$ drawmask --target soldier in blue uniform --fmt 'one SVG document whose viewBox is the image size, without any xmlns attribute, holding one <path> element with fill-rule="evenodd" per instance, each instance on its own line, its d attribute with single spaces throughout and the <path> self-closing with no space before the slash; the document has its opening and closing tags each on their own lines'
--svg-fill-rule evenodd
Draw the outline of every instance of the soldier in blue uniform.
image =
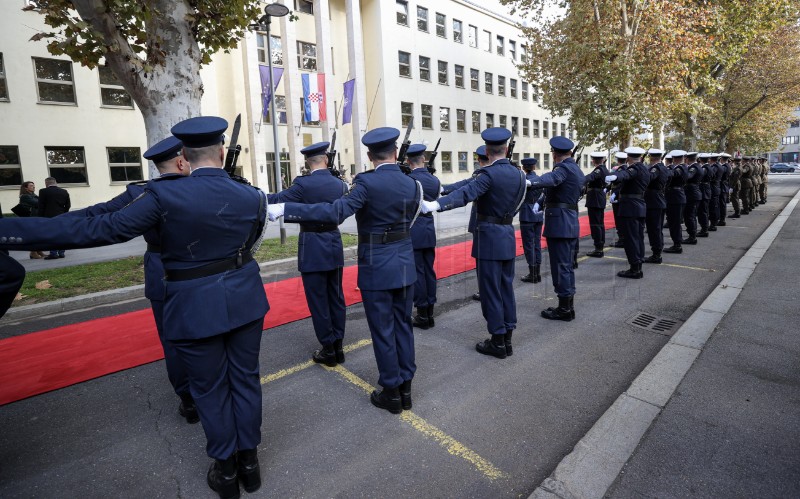
<svg viewBox="0 0 800 499">
<path fill-rule="evenodd" d="M 519 215 L 521 237 L 524 254 L 530 272 L 521 278 L 522 282 L 535 283 L 541 282 L 541 264 L 542 260 L 541 239 L 544 217 L 542 206 L 544 202 L 543 189 L 528 187 Z M 521 163 L 527 179 L 531 181 L 535 180 L 534 168 L 538 161 L 534 158 L 523 158 Z"/>
<path fill-rule="evenodd" d="M 266 198 L 258 189 L 233 181 L 222 168 L 224 156 L 223 142 L 227 121 L 216 117 L 197 117 L 179 123 L 172 128 L 172 134 L 184 143 L 183 155 L 191 165 L 192 173 L 187 177 L 176 176 L 148 184 L 143 195 L 122 210 L 93 217 L 26 218 L 0 223 L 0 239 L 16 239 L 12 246 L 30 248 L 56 245 L 74 248 L 112 244 L 128 240 L 154 228 L 158 230 L 165 276 L 163 329 L 166 339 L 172 343 L 189 375 L 190 387 L 207 439 L 206 453 L 214 459 L 207 476 L 208 485 L 222 497 L 239 497 L 239 479 L 247 491 L 257 491 L 261 482 L 256 449 L 261 440 L 262 398 L 259 373 L 259 354 L 264 316 L 269 309 L 258 266 L 251 253 L 262 232 L 266 214 Z"/>
<path fill-rule="evenodd" d="M 612 212 L 615 224 L 615 228 L 617 235 L 617 241 L 612 245 L 616 248 L 625 248 L 625 237 L 624 228 L 619 218 L 619 185 L 612 185 L 610 188 L 610 203 L 612 207 Z M 617 164 L 610 171 L 611 174 L 624 167 L 627 159 L 627 154 L 621 151 L 614 154 Z"/>
<path fill-rule="evenodd" d="M 516 305 L 513 287 L 514 265 L 516 254 L 516 240 L 513 219 L 523 200 L 527 187 L 525 174 L 511 164 L 507 158 L 507 143 L 513 134 L 505 128 L 494 127 L 484 130 L 481 135 L 486 144 L 486 154 L 491 163 L 478 171 L 477 177 L 457 190 L 435 201 L 423 203 L 423 212 L 444 211 L 464 206 L 473 201 L 477 207 L 472 256 L 476 257 L 481 308 L 491 337 L 475 346 L 480 353 L 502 359 L 513 353 L 511 338 L 516 325 Z"/>
<path fill-rule="evenodd" d="M 190 392 L 188 376 L 171 342 L 165 338 L 163 322 L 164 300 L 163 266 L 160 255 L 160 243 L 158 231 L 152 228 L 143 235 L 148 245 L 144 257 L 145 297 L 150 301 L 156 327 L 163 349 L 168 378 L 175 392 L 181 400 L 178 410 L 188 423 L 193 424 L 200 421 L 195 404 Z M 151 147 L 143 154 L 144 158 L 152 161 L 161 175 L 155 181 L 163 181 L 174 175 L 184 176 L 189 175 L 190 166 L 180 153 L 184 145 L 176 137 L 170 136 Z M 147 182 L 134 182 L 126 185 L 126 190 L 109 201 L 66 213 L 58 217 L 90 217 L 121 210 L 144 193 Z"/>
<path fill-rule="evenodd" d="M 566 137 L 557 136 L 551 138 L 549 142 L 554 164 L 552 171 L 544 174 L 532 181 L 532 187 L 545 187 L 545 216 L 544 235 L 547 239 L 552 281 L 559 301 L 558 307 L 549 307 L 541 312 L 542 317 L 552 320 L 572 321 L 575 317 L 574 305 L 575 283 L 573 261 L 577 240 L 579 236 L 578 203 L 584 182 L 584 175 L 572 156 L 573 142 Z"/>
<path fill-rule="evenodd" d="M 646 189 L 644 195 L 646 207 L 646 218 L 645 222 L 652 255 L 642 261 L 646 263 L 662 263 L 662 253 L 664 246 L 663 229 L 666 206 L 665 188 L 670 176 L 670 172 L 661 160 L 665 152 L 658 149 L 651 149 L 647 152 L 650 159 L 649 169 L 651 180 Z"/>
<path fill-rule="evenodd" d="M 23 284 L 25 277 L 25 268 L 13 258 L 9 256 L 7 251 L 0 250 L 0 317 L 1 319 L 11 306 Z M 9 242 L 1 235 L 0 236 L 0 244 Z M 1 212 L 0 218 L 3 218 Z"/>
<path fill-rule="evenodd" d="M 644 193 L 651 180 L 650 172 L 641 160 L 646 151 L 638 147 L 629 147 L 624 151 L 627 155 L 627 165 L 606 178 L 606 182 L 616 182 L 620 185 L 619 192 L 619 220 L 624 228 L 625 238 L 625 252 L 630 266 L 628 270 L 618 272 L 617 276 L 621 277 L 638 279 L 643 277 L 642 264 L 644 257 L 644 229 L 646 214 L 646 207 L 644 199 Z"/>
<path fill-rule="evenodd" d="M 418 213 L 423 194 L 420 184 L 403 173 L 397 163 L 397 149 L 396 142 L 400 132 L 396 128 L 384 127 L 370 130 L 361 140 L 368 149 L 368 155 L 375 168 L 357 175 L 348 195 L 330 203 L 306 204 L 292 203 L 269 205 L 269 213 L 272 220 L 284 215 L 287 222 L 338 224 L 355 213 L 359 233 L 358 256 L 358 286 L 361 291 L 379 372 L 378 384 L 384 388 L 381 392 L 375 391 L 370 395 L 371 404 L 395 414 L 412 408 L 411 383 L 416 370 L 412 322 L 411 318 L 413 290 L 416 274 L 410 230 Z"/>
<path fill-rule="evenodd" d="M 684 189 L 687 177 L 687 171 L 684 163 L 684 159 L 686 152 L 682 150 L 673 150 L 668 155 L 671 159 L 671 163 L 668 167 L 669 174 L 668 181 L 665 192 L 667 222 L 671 239 L 673 244 L 669 247 L 663 250 L 664 253 L 681 254 L 682 250 L 683 231 L 682 227 L 683 221 L 683 211 L 686 204 L 686 197 Z"/>
<path fill-rule="evenodd" d="M 709 164 L 709 153 L 699 153 L 698 158 L 699 162 L 698 166 L 701 176 L 699 185 L 700 189 L 701 197 L 698 207 L 697 214 L 697 220 L 701 230 L 697 232 L 697 237 L 709 237 L 709 230 L 710 214 L 709 209 L 712 192 L 711 185 L 711 181 L 713 174 Z"/>
<path fill-rule="evenodd" d="M 434 268 L 436 241 L 436 232 L 432 213 L 426 213 L 419 216 L 411 229 L 411 237 L 416 269 L 416 281 L 414 285 L 414 302 L 417 312 L 412 321 L 413 326 L 425 329 L 435 326 L 434 313 L 434 308 L 436 301 L 436 276 Z M 414 144 L 407 149 L 407 160 L 412 172 L 408 175 L 422 186 L 424 200 L 431 201 L 439 197 L 442 187 L 438 178 L 428 171 L 424 154 L 427 147 L 423 144 Z"/>
<path fill-rule="evenodd" d="M 709 178 L 711 193 L 709 203 L 709 231 L 717 231 L 717 225 L 719 221 L 719 199 L 721 194 L 720 189 L 722 170 L 721 165 L 719 162 L 719 154 L 715 153 L 709 153 L 709 170 L 711 174 Z"/>
<path fill-rule="evenodd" d="M 731 171 L 731 166 L 730 161 L 731 155 L 722 152 L 719 156 L 720 157 L 719 172 L 720 190 L 717 227 L 722 226 L 726 226 L 727 210 L 727 206 L 730 200 L 729 193 L 730 186 L 729 183 Z"/>
<path fill-rule="evenodd" d="M 585 205 L 587 209 L 591 234 L 594 245 L 594 250 L 586 254 L 590 257 L 601 258 L 604 256 L 605 236 L 605 226 L 604 222 L 606 203 L 606 199 L 605 178 L 609 173 L 604 164 L 606 158 L 606 154 L 602 152 L 592 152 L 590 155 L 594 170 L 585 176 L 586 197 L 586 201 Z"/>
<path fill-rule="evenodd" d="M 698 207 L 702 198 L 702 193 L 700 187 L 700 183 L 703 173 L 698 164 L 695 160 L 697 156 L 697 152 L 688 152 L 685 156 L 687 173 L 684 188 L 686 203 L 684 210 L 684 223 L 688 237 L 682 241 L 682 244 L 697 244 L 697 227 Z"/>
<path fill-rule="evenodd" d="M 312 353 L 312 361 L 333 367 L 345 360 L 343 346 L 346 317 L 346 306 L 342 284 L 344 262 L 341 235 L 336 223 L 309 223 L 300 223 L 300 232 L 298 244 L 298 270 L 301 276 L 315 334 L 323 348 Z M 296 178 L 291 187 L 276 194 L 268 194 L 269 204 L 291 202 L 308 204 L 332 202 L 347 194 L 347 184 L 332 175 L 328 167 L 327 150 L 330 144 L 325 141 L 308 146 L 300 151 L 304 155 L 310 174 Z"/>
</svg>

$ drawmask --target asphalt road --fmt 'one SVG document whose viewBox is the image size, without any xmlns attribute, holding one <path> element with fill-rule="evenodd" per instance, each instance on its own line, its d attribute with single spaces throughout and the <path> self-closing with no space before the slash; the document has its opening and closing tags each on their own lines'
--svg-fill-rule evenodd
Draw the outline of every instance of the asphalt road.
<svg viewBox="0 0 800 499">
<path fill-rule="evenodd" d="M 473 345 L 487 335 L 479 304 L 469 298 L 476 288 L 473 271 L 440 281 L 436 329 L 415 332 L 418 371 L 414 383 L 414 410 L 399 417 L 371 407 L 366 393 L 378 377 L 362 305 L 349 307 L 345 344 L 355 345 L 342 370 L 332 371 L 306 363 L 316 343 L 309 319 L 265 331 L 261 357 L 262 375 L 270 375 L 264 385 L 263 441 L 259 452 L 264 483 L 256 497 L 526 497 L 554 468 L 667 341 L 670 333 L 656 333 L 626 323 L 640 312 L 685 321 L 800 187 L 800 175 L 770 178 L 769 202 L 677 255 L 668 255 L 663 266 L 646 266 L 644 280 L 616 279 L 616 271 L 627 267 L 622 249 L 608 250 L 608 258 L 583 260 L 577 272 L 576 321 L 556 324 L 538 317 L 541 309 L 556 303 L 548 275 L 540 286 L 516 282 L 519 321 L 513 357 L 502 361 L 477 355 Z M 0 407 L 0 497 L 215 497 L 204 482 L 208 464 L 201 427 L 186 425 L 176 412 L 177 398 L 171 393 L 161 361 Z M 117 313 L 142 304 L 132 303 L 0 327 L 27 331 Z M 527 271 L 523 258 L 517 260 L 517 276 Z M 270 278 L 295 275 L 289 267 Z M 592 247 L 584 238 L 584 251 Z"/>
</svg>

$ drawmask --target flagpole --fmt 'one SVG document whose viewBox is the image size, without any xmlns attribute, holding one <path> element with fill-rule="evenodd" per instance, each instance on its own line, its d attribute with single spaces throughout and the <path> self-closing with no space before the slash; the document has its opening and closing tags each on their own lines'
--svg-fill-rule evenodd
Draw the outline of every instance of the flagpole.
<svg viewBox="0 0 800 499">
<path fill-rule="evenodd" d="M 281 161 L 279 148 L 278 129 L 278 123 L 276 118 L 275 97 L 275 90 L 273 80 L 273 70 L 270 29 L 271 23 L 271 17 L 268 13 L 266 17 L 267 51 L 269 70 L 269 86 L 271 94 L 270 105 L 273 132 L 275 165 L 274 163 L 275 176 L 276 194 L 282 192 Z M 286 229 L 284 223 L 283 216 L 279 220 L 280 241 L 281 245 L 285 245 L 286 241 Z"/>
</svg>

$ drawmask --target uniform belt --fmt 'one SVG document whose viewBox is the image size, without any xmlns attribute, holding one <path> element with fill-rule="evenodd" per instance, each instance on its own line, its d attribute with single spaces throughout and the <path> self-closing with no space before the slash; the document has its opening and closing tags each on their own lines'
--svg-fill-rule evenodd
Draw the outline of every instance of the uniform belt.
<svg viewBox="0 0 800 499">
<path fill-rule="evenodd" d="M 410 237 L 410 232 L 391 232 L 393 233 L 375 234 L 358 234 L 358 244 L 388 244 L 406 239 Z"/>
<path fill-rule="evenodd" d="M 500 225 L 513 225 L 513 216 L 503 217 L 497 217 L 480 214 L 477 214 L 477 218 L 476 218 L 478 222 L 485 222 Z"/>
<path fill-rule="evenodd" d="M 334 231 L 338 229 L 338 225 L 334 225 L 326 225 L 306 226 L 300 225 L 300 232 L 306 232 L 319 233 L 330 232 Z"/>
<path fill-rule="evenodd" d="M 570 210 L 578 212 L 579 208 L 577 204 L 557 203 L 550 203 L 546 202 L 545 207 L 546 208 L 558 208 Z"/>
<path fill-rule="evenodd" d="M 605 189 L 601 187 L 591 187 L 586 190 L 591 191 L 602 191 Z"/>
<path fill-rule="evenodd" d="M 160 253 L 161 249 L 160 245 L 153 244 L 149 243 L 147 243 L 147 247 L 146 251 L 153 253 Z"/>
<path fill-rule="evenodd" d="M 165 269 L 165 281 L 182 281 L 196 279 L 213 275 L 240 268 L 245 264 L 253 260 L 252 254 L 247 252 L 240 257 L 236 257 L 217 261 L 198 267 L 187 269 Z"/>
<path fill-rule="evenodd" d="M 644 199 L 644 195 L 642 194 L 628 193 L 620 193 L 620 199 Z"/>
</svg>

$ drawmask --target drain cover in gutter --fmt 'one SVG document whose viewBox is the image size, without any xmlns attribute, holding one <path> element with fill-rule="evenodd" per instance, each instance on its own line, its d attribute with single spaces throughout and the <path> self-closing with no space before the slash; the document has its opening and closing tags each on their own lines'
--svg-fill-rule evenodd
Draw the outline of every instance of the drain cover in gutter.
<svg viewBox="0 0 800 499">
<path fill-rule="evenodd" d="M 682 322 L 677 320 L 653 315 L 645 313 L 639 313 L 625 322 L 631 325 L 660 334 L 670 335 L 676 331 Z"/>
</svg>

